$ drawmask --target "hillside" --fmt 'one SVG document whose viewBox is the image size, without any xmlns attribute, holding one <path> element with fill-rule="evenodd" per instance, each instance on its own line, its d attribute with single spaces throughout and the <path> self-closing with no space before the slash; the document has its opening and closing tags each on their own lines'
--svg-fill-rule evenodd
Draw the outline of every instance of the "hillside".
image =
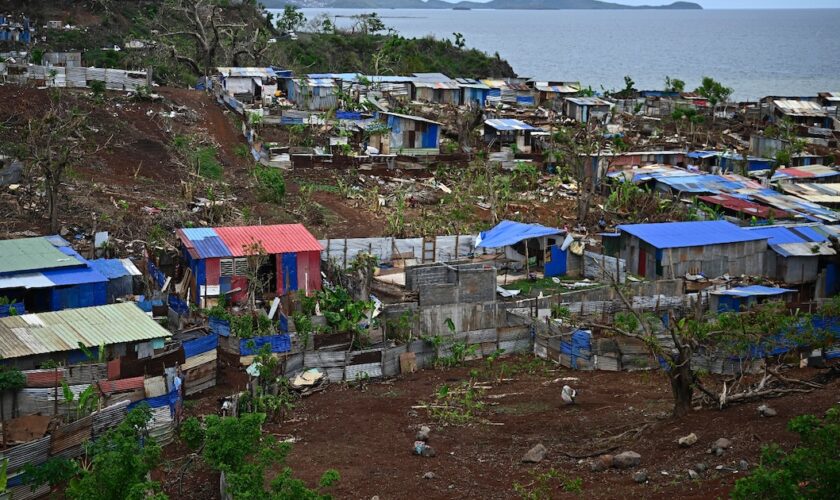
<svg viewBox="0 0 840 500">
<path fill-rule="evenodd" d="M 663 9 L 690 10 L 702 10 L 702 5 L 693 2 L 679 1 L 668 4 L 656 5 L 632 6 L 618 3 L 595 0 L 493 0 L 484 3 L 465 1 L 454 3 L 438 0 L 278 0 L 264 2 L 268 8 L 281 8 L 288 3 L 302 7 L 337 8 L 381 9 L 451 9 L 455 7 L 474 9 L 510 9 L 533 10 L 576 10 Z"/>
<path fill-rule="evenodd" d="M 24 2 L 13 0 L 12 7 L 42 26 L 49 20 L 58 20 L 74 29 L 38 29 L 39 42 L 32 47 L 33 52 L 79 50 L 84 52 L 84 64 L 88 66 L 136 69 L 152 67 L 156 83 L 191 87 L 201 75 L 210 74 L 216 66 L 278 66 L 300 73 L 333 72 L 353 72 L 391 74 L 409 74 L 413 72 L 440 72 L 463 77 L 503 77 L 516 76 L 509 64 L 497 55 L 489 55 L 477 50 L 457 47 L 447 40 L 405 38 L 381 28 L 370 32 L 344 32 L 317 28 L 319 32 L 303 33 L 295 40 L 284 38 L 273 25 L 274 17 L 254 2 L 220 4 L 210 0 L 174 0 L 166 2 L 143 0 L 127 2 L 94 2 L 78 1 L 50 2 L 43 0 Z M 142 40 L 146 49 L 113 51 L 109 47 L 124 46 L 131 40 Z M 213 25 L 229 27 L 215 30 Z"/>
</svg>

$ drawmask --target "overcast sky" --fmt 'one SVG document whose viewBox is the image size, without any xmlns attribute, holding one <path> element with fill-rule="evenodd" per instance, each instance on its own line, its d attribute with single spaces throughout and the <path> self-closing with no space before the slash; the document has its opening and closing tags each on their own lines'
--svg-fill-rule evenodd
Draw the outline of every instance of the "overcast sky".
<svg viewBox="0 0 840 500">
<path fill-rule="evenodd" d="M 689 0 L 701 4 L 704 8 L 711 9 L 753 9 L 800 8 L 840 8 L 840 0 Z M 656 5 L 670 3 L 674 0 L 607 0 L 628 5 Z M 490 0 L 471 0 L 474 1 L 482 2 Z M 459 0 L 447 0 L 453 2 Z"/>
</svg>

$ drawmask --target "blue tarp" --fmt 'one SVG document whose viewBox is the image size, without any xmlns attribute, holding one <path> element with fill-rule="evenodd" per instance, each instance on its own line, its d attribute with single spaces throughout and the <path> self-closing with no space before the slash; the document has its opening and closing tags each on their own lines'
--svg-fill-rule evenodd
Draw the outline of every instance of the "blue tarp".
<svg viewBox="0 0 840 500">
<path fill-rule="evenodd" d="M 15 315 L 21 315 L 26 314 L 25 309 L 24 303 L 20 302 L 17 302 L 12 304 L 8 304 L 0 306 L 0 318 L 7 317 L 11 315 L 11 309 L 15 309 Z"/>
<path fill-rule="evenodd" d="M 481 241 L 475 247 L 494 248 L 498 248 L 512 245 L 527 239 L 563 234 L 563 230 L 544 226 L 537 224 L 527 224 L 506 220 L 501 222 L 493 228 L 480 234 Z"/>
<path fill-rule="evenodd" d="M 291 351 L 291 345 L 290 336 L 285 334 L 270 336 L 256 337 L 249 339 L 240 339 L 240 355 L 245 356 L 257 354 L 263 345 L 270 345 L 271 352 L 276 353 Z"/>
<path fill-rule="evenodd" d="M 151 260 L 147 260 L 147 271 L 159 288 L 162 287 L 165 281 L 165 276 L 154 264 Z"/>
<path fill-rule="evenodd" d="M 125 267 L 120 259 L 106 259 L 97 259 L 88 261 L 89 266 L 110 280 L 131 275 Z"/>
<path fill-rule="evenodd" d="M 744 229 L 734 224 L 724 221 L 693 221 L 689 222 L 673 222 L 620 225 L 616 227 L 621 231 L 633 235 L 657 248 L 676 248 L 723 244 L 760 240 L 767 237 Z"/>
<path fill-rule="evenodd" d="M 183 346 L 185 358 L 196 356 L 212 350 L 216 349 L 218 345 L 218 336 L 214 334 L 210 334 L 196 339 L 184 342 Z"/>
<path fill-rule="evenodd" d="M 179 400 L 178 392 L 174 388 L 168 393 L 155 397 L 142 399 L 131 403 L 127 406 L 129 411 L 134 408 L 144 403 L 148 405 L 151 408 L 158 408 L 166 406 L 170 407 L 170 412 L 174 415 L 176 405 Z"/>
<path fill-rule="evenodd" d="M 212 332 L 218 335 L 226 337 L 230 336 L 230 321 L 210 317 L 209 320 L 209 327 Z"/>
<path fill-rule="evenodd" d="M 82 268 L 68 268 L 42 271 L 41 273 L 56 286 L 63 286 L 98 283 L 107 283 L 107 278 L 93 269 L 86 267 Z"/>
<path fill-rule="evenodd" d="M 570 368 L 577 369 L 577 359 L 583 359 L 589 361 L 591 358 L 591 332 L 587 330 L 577 330 L 571 334 L 570 341 L 561 341 L 560 345 L 561 353 L 570 357 Z"/>
<path fill-rule="evenodd" d="M 171 309 L 175 311 L 178 315 L 183 316 L 189 312 L 189 305 L 185 301 L 174 295 L 170 294 L 168 297 L 168 304 Z"/>
</svg>

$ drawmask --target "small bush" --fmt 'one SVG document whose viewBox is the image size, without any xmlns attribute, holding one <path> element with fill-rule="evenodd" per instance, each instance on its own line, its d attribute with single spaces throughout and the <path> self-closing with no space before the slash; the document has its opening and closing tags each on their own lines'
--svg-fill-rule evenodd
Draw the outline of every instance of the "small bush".
<svg viewBox="0 0 840 500">
<path fill-rule="evenodd" d="M 195 417 L 190 417 L 181 424 L 181 429 L 180 434 L 181 438 L 191 450 L 196 450 L 203 444 L 205 437 L 205 432 L 199 420 Z"/>
<path fill-rule="evenodd" d="M 254 170 L 254 173 L 258 183 L 259 194 L 262 200 L 278 204 L 282 204 L 285 198 L 286 190 L 285 182 L 282 171 L 274 168 L 257 165 Z"/>
</svg>

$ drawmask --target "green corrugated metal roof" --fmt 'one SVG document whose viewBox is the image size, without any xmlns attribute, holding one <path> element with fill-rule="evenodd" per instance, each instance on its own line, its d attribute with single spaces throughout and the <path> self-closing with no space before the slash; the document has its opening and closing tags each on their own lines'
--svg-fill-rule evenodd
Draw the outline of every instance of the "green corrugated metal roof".
<svg viewBox="0 0 840 500">
<path fill-rule="evenodd" d="M 34 271 L 46 269 L 50 269 L 80 265 L 79 260 L 63 253 L 43 237 L 35 237 L 10 240 L 0 240 L 0 274 L 25 271 Z"/>
<path fill-rule="evenodd" d="M 88 347 L 140 341 L 144 341 L 171 336 L 170 332 L 162 327 L 133 303 L 121 303 L 108 305 L 0 318 L 0 357 L 5 358 L 16 358 L 78 349 L 79 342 Z"/>
</svg>

